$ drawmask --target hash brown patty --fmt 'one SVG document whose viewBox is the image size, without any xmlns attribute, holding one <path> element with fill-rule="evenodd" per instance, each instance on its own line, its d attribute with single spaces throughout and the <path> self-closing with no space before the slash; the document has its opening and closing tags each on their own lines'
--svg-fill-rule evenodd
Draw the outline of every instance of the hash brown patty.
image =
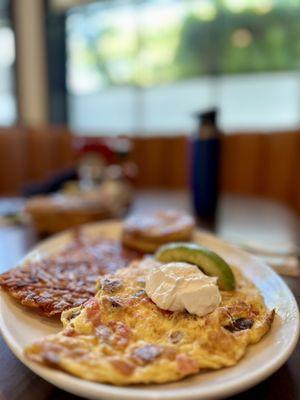
<svg viewBox="0 0 300 400">
<path fill-rule="evenodd" d="M 95 288 L 96 282 L 100 275 L 113 272 L 120 268 L 126 267 L 131 261 L 139 256 L 138 253 L 124 248 L 119 241 L 106 239 L 91 240 L 81 237 L 76 239 L 61 252 L 49 258 L 37 261 L 27 262 L 22 266 L 9 270 L 0 276 L 0 286 L 10 295 L 19 301 L 22 305 L 37 309 L 40 314 L 47 317 L 58 316 L 65 310 L 81 305 L 95 294 Z"/>
</svg>

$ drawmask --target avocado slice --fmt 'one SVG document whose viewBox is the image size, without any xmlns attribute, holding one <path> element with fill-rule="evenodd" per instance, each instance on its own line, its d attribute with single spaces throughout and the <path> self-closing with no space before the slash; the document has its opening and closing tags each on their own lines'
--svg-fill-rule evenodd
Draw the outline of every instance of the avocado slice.
<svg viewBox="0 0 300 400">
<path fill-rule="evenodd" d="M 171 262 L 185 262 L 196 265 L 207 275 L 218 277 L 218 285 L 221 290 L 231 291 L 235 289 L 235 278 L 229 265 L 219 256 L 214 252 L 203 246 L 193 243 L 188 243 L 178 242 L 176 243 L 170 243 L 160 247 L 155 254 L 155 257 L 158 261 L 166 263 Z"/>
</svg>

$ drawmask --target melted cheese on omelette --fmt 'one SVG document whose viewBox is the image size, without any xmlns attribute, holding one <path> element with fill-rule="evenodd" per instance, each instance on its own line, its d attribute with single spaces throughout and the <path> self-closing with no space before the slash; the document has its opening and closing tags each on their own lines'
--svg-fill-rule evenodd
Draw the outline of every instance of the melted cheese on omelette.
<svg viewBox="0 0 300 400">
<path fill-rule="evenodd" d="M 259 341 L 265 333 L 269 331 L 274 315 L 274 311 L 268 312 L 259 291 L 234 268 L 237 284 L 236 291 L 222 293 L 222 302 L 213 312 L 203 317 L 198 317 L 185 312 L 170 312 L 159 309 L 147 296 L 144 290 L 145 275 L 157 263 L 150 258 L 140 262 L 134 262 L 127 268 L 121 269 L 114 274 L 100 277 L 98 294 L 82 306 L 64 312 L 62 318 L 64 329 L 59 333 L 40 340 L 27 347 L 26 354 L 31 360 L 66 371 L 84 379 L 121 385 L 126 384 L 174 381 L 206 369 L 217 369 L 234 365 L 245 353 L 248 345 Z"/>
</svg>

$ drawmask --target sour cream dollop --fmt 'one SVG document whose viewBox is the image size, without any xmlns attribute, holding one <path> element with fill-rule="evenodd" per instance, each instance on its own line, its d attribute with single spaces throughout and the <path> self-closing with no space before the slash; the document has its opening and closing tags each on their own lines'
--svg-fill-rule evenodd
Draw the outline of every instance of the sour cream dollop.
<svg viewBox="0 0 300 400">
<path fill-rule="evenodd" d="M 217 285 L 217 278 L 208 276 L 201 272 L 197 266 L 191 264 L 180 262 L 171 262 L 171 263 L 160 265 L 150 270 L 146 278 L 145 290 L 147 294 L 156 305 L 163 310 L 178 311 L 187 311 L 198 316 L 203 316 L 213 311 L 221 303 L 221 295 Z"/>
</svg>

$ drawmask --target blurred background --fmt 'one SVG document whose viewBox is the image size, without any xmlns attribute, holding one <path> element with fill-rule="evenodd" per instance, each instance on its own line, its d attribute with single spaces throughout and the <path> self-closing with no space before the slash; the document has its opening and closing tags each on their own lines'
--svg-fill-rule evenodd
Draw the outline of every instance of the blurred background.
<svg viewBox="0 0 300 400">
<path fill-rule="evenodd" d="M 136 188 L 175 189 L 184 190 L 190 187 L 190 158 L 196 157 L 189 151 L 189 140 L 203 128 L 203 117 L 199 126 L 194 113 L 217 108 L 217 115 L 208 122 L 215 127 L 213 137 L 217 131 L 220 148 L 215 166 L 218 170 L 214 178 L 218 192 L 261 197 L 278 201 L 300 214 L 300 41 L 300 0 L 107 0 L 99 1 L 77 0 L 0 0 L 0 196 L 29 195 L 57 191 L 67 180 L 85 179 L 84 187 L 92 177 L 82 177 L 89 168 L 98 170 L 98 179 L 124 179 Z M 101 161 L 85 157 L 90 152 L 100 154 Z M 104 171 L 104 164 L 122 167 Z"/>
<path fill-rule="evenodd" d="M 222 238 L 259 257 L 283 275 L 299 301 L 300 251 L 300 0 L 0 0 L 0 272 L 15 266 L 41 237 L 87 222 L 111 218 L 123 218 L 129 211 L 147 215 L 151 209 L 176 209 L 196 215 L 199 227 L 211 230 Z M 299 393 L 299 350 L 278 373 L 242 398 L 296 398 Z M 39 383 L 18 365 L 0 345 L 1 364 L 7 367 L 2 372 L 3 393 L 19 393 L 30 388 L 30 395 L 21 398 L 33 398 L 32 388 L 36 386 L 35 399 L 39 394 Z M 66 398 L 66 394 L 54 392 L 53 398 Z"/>
</svg>

